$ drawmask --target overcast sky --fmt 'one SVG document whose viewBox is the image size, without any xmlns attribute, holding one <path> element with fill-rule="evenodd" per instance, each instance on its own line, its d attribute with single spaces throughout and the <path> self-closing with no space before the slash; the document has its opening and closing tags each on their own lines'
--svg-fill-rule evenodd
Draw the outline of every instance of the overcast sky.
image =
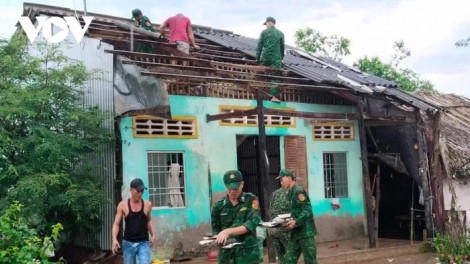
<svg viewBox="0 0 470 264">
<path fill-rule="evenodd" d="M 287 44 L 294 45 L 294 34 L 295 30 L 309 26 L 325 34 L 337 34 L 351 39 L 351 55 L 342 60 L 350 65 L 359 58 L 365 56 L 378 56 L 382 59 L 388 61 L 393 53 L 393 43 L 397 40 L 404 40 L 406 45 L 411 51 L 412 56 L 404 61 L 402 66 L 410 68 L 431 80 L 439 91 L 460 94 L 470 97 L 470 48 L 457 48 L 453 45 L 456 41 L 470 36 L 470 1 L 466 0 L 304 0 L 197 0 L 173 1 L 143 0 L 132 1 L 124 0 L 87 0 L 87 11 L 131 18 L 131 9 L 140 8 L 154 23 L 161 23 L 168 17 L 180 12 L 190 17 L 194 24 L 229 30 L 247 36 L 257 38 L 263 28 L 262 22 L 268 15 L 276 18 L 278 28 L 284 32 Z M 0 17 L 0 36 L 9 37 L 15 29 L 14 25 L 22 14 L 22 1 L 14 0 L 0 0 L 0 9 L 3 13 Z M 28 2 L 72 8 L 83 10 L 83 0 L 29 0 Z"/>
</svg>

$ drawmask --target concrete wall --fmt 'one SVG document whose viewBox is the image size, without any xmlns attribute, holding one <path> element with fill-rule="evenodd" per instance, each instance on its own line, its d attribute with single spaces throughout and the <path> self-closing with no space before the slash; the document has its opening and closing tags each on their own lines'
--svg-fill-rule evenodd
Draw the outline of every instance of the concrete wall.
<svg viewBox="0 0 470 264">
<path fill-rule="evenodd" d="M 190 97 L 171 95 L 170 102 L 173 116 L 196 116 L 198 124 L 198 139 L 133 138 L 132 117 L 123 118 L 121 122 L 121 131 L 123 142 L 123 171 L 124 183 L 122 193 L 124 200 L 129 197 L 129 181 L 138 176 L 148 185 L 147 166 L 147 151 L 185 151 L 186 190 L 188 198 L 186 208 L 177 208 L 155 209 L 152 213 L 157 234 L 157 256 L 169 258 L 178 242 L 182 242 L 185 249 L 196 247 L 205 232 L 210 232 L 210 212 L 208 170 L 209 166 L 211 171 L 213 199 L 220 199 L 224 194 L 222 175 L 228 170 L 237 168 L 236 134 L 258 134 L 258 127 L 220 126 L 218 121 L 206 123 L 206 114 L 218 114 L 219 105 L 256 106 L 256 101 L 246 100 Z M 360 158 L 360 146 L 357 132 L 354 141 L 313 141 L 312 136 L 312 125 L 304 125 L 304 119 L 297 119 L 295 128 L 266 128 L 267 135 L 303 135 L 307 138 L 308 152 L 309 192 L 319 232 L 318 242 L 338 240 L 364 234 L 363 217 L 362 172 Z M 349 197 L 340 199 L 341 209 L 332 210 L 331 199 L 324 199 L 322 153 L 326 151 L 347 151 Z M 279 103 L 265 102 L 265 107 L 279 108 L 280 107 L 293 108 L 298 111 L 327 112 L 338 113 L 355 111 L 351 106 L 332 106 L 295 103 Z M 284 154 L 281 150 L 281 167 L 284 167 Z M 144 199 L 148 199 L 148 193 L 144 192 Z M 281 136 L 281 148 L 283 148 L 283 140 Z M 354 131 L 358 131 L 356 122 Z"/>
<path fill-rule="evenodd" d="M 469 186 L 470 179 L 443 179 L 443 190 L 444 202 L 445 210 L 451 210 L 452 206 L 451 207 L 453 193 L 455 193 L 455 209 L 458 211 L 470 211 L 470 184 Z"/>
</svg>

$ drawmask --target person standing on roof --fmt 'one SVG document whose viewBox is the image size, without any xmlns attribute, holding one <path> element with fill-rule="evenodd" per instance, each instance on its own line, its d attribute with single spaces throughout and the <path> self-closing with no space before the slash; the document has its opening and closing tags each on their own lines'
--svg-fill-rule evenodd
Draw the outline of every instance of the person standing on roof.
<svg viewBox="0 0 470 264">
<path fill-rule="evenodd" d="M 149 18 L 148 17 L 143 15 L 141 10 L 139 9 L 136 9 L 132 10 L 132 20 L 133 18 L 137 22 L 137 26 L 143 29 L 151 32 L 155 32 L 155 30 L 151 23 Z M 138 52 L 149 53 L 153 53 L 153 47 L 150 43 L 146 43 L 138 42 L 137 44 L 136 51 Z"/>
<path fill-rule="evenodd" d="M 185 53 L 189 55 L 189 39 L 196 50 L 201 48 L 196 44 L 192 27 L 191 20 L 187 17 L 180 13 L 176 15 L 171 17 L 170 17 L 163 22 L 160 27 L 159 30 L 162 37 L 165 37 L 165 29 L 168 27 L 170 30 L 169 43 L 175 45 L 178 50 Z"/>
<path fill-rule="evenodd" d="M 259 38 L 256 50 L 256 59 L 261 65 L 265 66 L 269 66 L 274 69 L 281 69 L 284 55 L 285 38 L 283 33 L 275 27 L 276 21 L 273 17 L 267 17 L 266 22 L 263 24 L 266 25 L 266 29 L 262 31 L 262 32 Z M 269 94 L 276 96 L 279 92 L 278 87 L 272 87 Z M 272 81 L 273 83 L 277 83 L 276 81 Z"/>
</svg>

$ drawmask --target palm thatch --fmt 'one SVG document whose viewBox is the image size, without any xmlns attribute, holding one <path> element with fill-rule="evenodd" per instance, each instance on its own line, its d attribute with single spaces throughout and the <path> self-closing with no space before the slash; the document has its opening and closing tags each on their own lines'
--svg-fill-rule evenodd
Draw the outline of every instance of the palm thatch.
<svg viewBox="0 0 470 264">
<path fill-rule="evenodd" d="M 469 141 L 470 137 L 470 99 L 453 94 L 448 94 L 425 92 L 420 91 L 413 94 L 425 101 L 434 105 L 443 107 L 446 111 L 441 113 L 440 130 L 441 153 L 446 166 L 449 176 L 455 176 L 466 165 L 470 164 L 470 145 Z M 432 133 L 434 123 L 432 119 L 425 114 L 422 114 L 423 120 L 426 125 L 426 130 Z M 470 177 L 470 174 L 464 173 L 467 175 L 460 175 L 458 176 Z"/>
</svg>

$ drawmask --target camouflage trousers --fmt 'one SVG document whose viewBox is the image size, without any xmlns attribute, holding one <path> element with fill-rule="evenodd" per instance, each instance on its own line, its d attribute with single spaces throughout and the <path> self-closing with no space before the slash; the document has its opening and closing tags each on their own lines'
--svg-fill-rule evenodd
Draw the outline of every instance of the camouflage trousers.
<svg viewBox="0 0 470 264">
<path fill-rule="evenodd" d="M 272 56 L 263 55 L 260 61 L 260 65 L 266 66 L 270 66 L 273 69 L 281 69 L 282 65 L 282 61 L 280 55 L 277 54 Z M 269 93 L 274 96 L 278 96 L 279 94 L 279 88 L 277 85 L 279 82 L 275 79 L 270 82 L 275 86 L 270 87 L 270 89 Z"/>
<path fill-rule="evenodd" d="M 238 245 L 230 249 L 220 249 L 218 256 L 218 264 L 254 264 L 263 263 L 262 257 L 260 257 L 260 253 L 258 245 L 253 246 L 248 248 L 240 248 Z"/>
<path fill-rule="evenodd" d="M 284 259 L 290 235 L 290 232 L 282 230 L 270 229 L 268 229 L 269 239 L 270 237 L 272 247 L 274 248 L 280 264 L 285 264 Z"/>
<path fill-rule="evenodd" d="M 305 264 L 317 264 L 316 253 L 315 236 L 310 237 L 297 240 L 290 239 L 287 247 L 287 251 L 284 260 L 284 264 L 294 264 L 298 263 L 298 260 L 301 254 L 303 255 L 304 261 Z"/>
<path fill-rule="evenodd" d="M 137 52 L 146 53 L 153 53 L 153 47 L 152 45 L 148 43 L 144 43 L 138 42 L 137 45 L 136 50 Z"/>
</svg>

